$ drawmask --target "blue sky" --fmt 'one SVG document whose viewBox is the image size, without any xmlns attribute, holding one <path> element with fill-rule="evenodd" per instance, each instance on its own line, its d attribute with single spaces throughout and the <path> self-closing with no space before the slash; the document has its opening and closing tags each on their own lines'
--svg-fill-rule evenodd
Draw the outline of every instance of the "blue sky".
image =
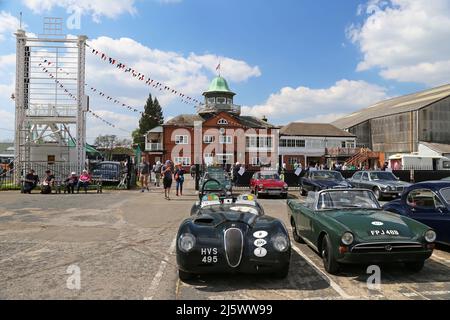
<svg viewBox="0 0 450 320">
<path fill-rule="evenodd" d="M 296 121 L 327 122 L 386 98 L 448 83 L 450 46 L 441 42 L 439 53 L 424 48 L 431 42 L 444 41 L 449 38 L 450 12 L 448 1 L 400 0 L 383 1 L 375 0 L 347 0 L 343 1 L 317 0 L 283 0 L 271 1 L 249 0 L 138 0 L 82 1 L 64 0 L 24 0 L 20 1 L 0 1 L 0 73 L 0 140 L 10 139 L 12 126 L 11 117 L 14 110 L 7 89 L 13 89 L 14 66 L 11 56 L 15 51 L 15 40 L 11 35 L 16 26 L 19 12 L 23 12 L 23 20 L 28 32 L 41 33 L 43 16 L 69 17 L 67 10 L 75 3 L 82 14 L 80 30 L 67 30 L 71 34 L 87 34 L 91 44 L 163 82 L 198 99 L 215 74 L 214 67 L 222 60 L 222 72 L 237 95 L 235 102 L 244 106 L 244 112 L 256 116 L 266 115 L 275 125 Z M 87 81 L 100 89 L 114 93 L 125 102 L 141 109 L 151 88 L 125 78 L 122 74 L 88 54 Z M 96 111 L 110 121 L 131 130 L 137 125 L 137 115 L 110 105 L 107 101 L 93 97 L 91 104 Z M 163 103 L 166 119 L 181 113 L 192 113 L 195 109 L 169 96 L 159 96 L 159 92 L 152 91 Z M 87 126 L 90 139 L 105 130 L 124 136 L 124 131 L 116 132 L 91 119 Z M 434 25 L 430 20 L 440 21 Z"/>
</svg>

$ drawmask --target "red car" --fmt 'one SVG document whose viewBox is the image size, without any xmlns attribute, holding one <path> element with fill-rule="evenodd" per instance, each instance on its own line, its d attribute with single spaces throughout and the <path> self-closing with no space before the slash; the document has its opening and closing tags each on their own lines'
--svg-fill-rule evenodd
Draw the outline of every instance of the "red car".
<svg viewBox="0 0 450 320">
<path fill-rule="evenodd" d="M 250 181 L 250 186 L 251 192 L 258 196 L 266 195 L 267 196 L 279 196 L 282 198 L 287 199 L 288 191 L 288 186 L 285 182 L 281 180 L 279 175 L 274 172 L 256 172 Z"/>
</svg>

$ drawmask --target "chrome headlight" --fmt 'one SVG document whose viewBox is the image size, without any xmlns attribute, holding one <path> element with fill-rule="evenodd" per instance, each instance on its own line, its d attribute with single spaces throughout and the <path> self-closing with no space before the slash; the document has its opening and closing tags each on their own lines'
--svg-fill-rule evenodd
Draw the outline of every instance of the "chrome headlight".
<svg viewBox="0 0 450 320">
<path fill-rule="evenodd" d="M 286 191 L 288 189 L 288 185 L 286 184 L 285 183 L 283 187 Z"/>
<path fill-rule="evenodd" d="M 341 240 L 344 245 L 348 245 L 347 246 L 352 244 L 354 240 L 354 238 L 353 234 L 349 232 L 345 232 L 342 237 Z"/>
<path fill-rule="evenodd" d="M 280 252 L 284 252 L 288 249 L 289 245 L 289 241 L 285 235 L 280 234 L 275 236 L 272 239 L 273 245 L 276 250 Z"/>
<path fill-rule="evenodd" d="M 432 243 L 435 242 L 436 238 L 436 232 L 432 230 L 428 230 L 425 234 L 425 239 L 428 243 Z"/>
<path fill-rule="evenodd" d="M 191 234 L 185 234 L 181 235 L 178 242 L 178 246 L 180 250 L 186 253 L 190 252 L 194 248 L 195 244 L 196 241 L 194 236 Z"/>
<path fill-rule="evenodd" d="M 264 187 L 263 183 L 262 185 L 261 183 L 259 186 L 260 189 L 263 189 Z"/>
</svg>

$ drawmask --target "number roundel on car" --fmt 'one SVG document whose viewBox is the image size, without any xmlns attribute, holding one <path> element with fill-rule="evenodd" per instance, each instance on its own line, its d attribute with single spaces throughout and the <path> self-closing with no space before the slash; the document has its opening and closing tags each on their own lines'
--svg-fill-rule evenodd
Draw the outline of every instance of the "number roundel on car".
<svg viewBox="0 0 450 320">
<path fill-rule="evenodd" d="M 259 239 L 263 239 L 267 237 L 268 236 L 268 232 L 266 231 L 257 231 L 255 232 L 254 232 L 253 236 L 255 237 L 253 238 Z"/>
</svg>

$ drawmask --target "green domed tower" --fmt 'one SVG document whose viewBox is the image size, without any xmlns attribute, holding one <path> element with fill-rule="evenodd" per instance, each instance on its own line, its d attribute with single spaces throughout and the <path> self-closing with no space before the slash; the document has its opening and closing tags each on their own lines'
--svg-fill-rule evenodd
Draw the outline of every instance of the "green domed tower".
<svg viewBox="0 0 450 320">
<path fill-rule="evenodd" d="M 233 99 L 236 94 L 231 91 L 226 80 L 223 77 L 219 76 L 212 80 L 208 90 L 203 93 L 203 95 L 205 98 L 205 104 L 199 111 L 200 114 L 204 113 L 221 112 L 229 112 L 235 114 L 240 115 L 240 107 L 235 105 Z"/>
</svg>

